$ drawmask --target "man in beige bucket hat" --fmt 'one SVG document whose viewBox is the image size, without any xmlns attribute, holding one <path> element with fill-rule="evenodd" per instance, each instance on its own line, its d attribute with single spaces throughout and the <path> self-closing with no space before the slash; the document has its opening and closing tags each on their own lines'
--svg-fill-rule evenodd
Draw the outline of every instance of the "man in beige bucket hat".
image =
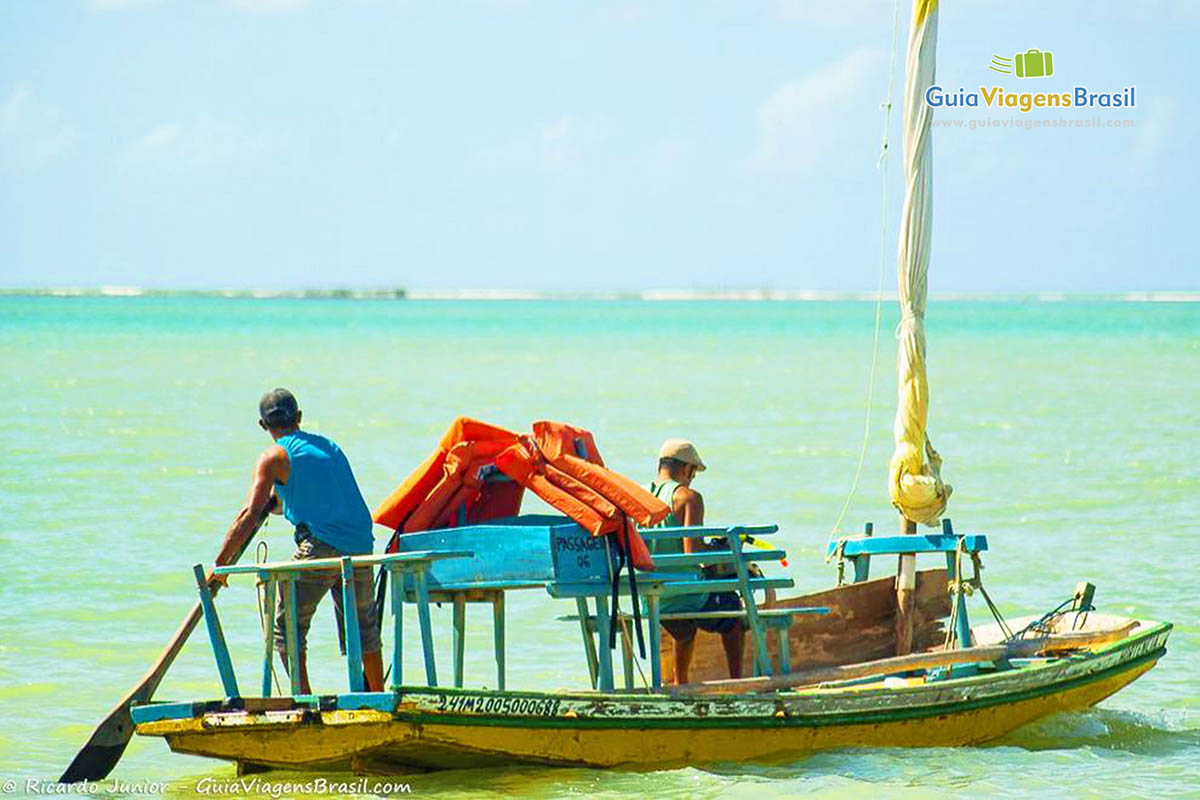
<svg viewBox="0 0 1200 800">
<path fill-rule="evenodd" d="M 698 526 L 704 523 L 704 497 L 690 486 L 696 475 L 706 467 L 695 446 L 685 439 L 669 439 L 660 447 L 657 476 L 648 489 L 672 509 L 660 527 Z M 731 678 L 741 677 L 744 645 L 744 627 L 741 620 L 736 618 L 699 620 L 679 619 L 662 621 L 662 625 L 673 638 L 675 684 L 688 683 L 688 672 L 694 651 L 697 629 L 721 634 Z M 737 594 L 724 592 L 664 598 L 660 603 L 660 612 L 673 614 L 696 612 L 741 610 L 741 604 Z M 650 543 L 651 554 L 690 553 L 728 549 L 718 544 L 706 544 L 700 536 L 682 539 L 653 539 Z"/>
</svg>

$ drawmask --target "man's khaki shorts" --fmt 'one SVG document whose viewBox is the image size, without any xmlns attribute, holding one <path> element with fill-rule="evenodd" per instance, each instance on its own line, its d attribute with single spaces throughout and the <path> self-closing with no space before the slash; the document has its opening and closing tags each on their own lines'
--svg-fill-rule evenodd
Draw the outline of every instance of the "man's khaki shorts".
<svg viewBox="0 0 1200 800">
<path fill-rule="evenodd" d="M 306 652 L 305 642 L 312 618 L 320 601 L 338 581 L 340 573 L 332 570 L 327 573 L 301 573 L 306 577 L 296 580 L 300 653 Z M 370 567 L 355 568 L 355 589 L 358 621 L 363 653 L 374 652 L 381 649 L 375 606 L 373 574 Z M 291 560 L 307 560 L 343 557 L 342 553 L 326 543 L 311 537 L 299 543 Z M 274 631 L 275 648 L 286 663 L 285 620 L 284 611 L 286 599 L 281 588 L 277 598 Z M 342 593 L 338 591 L 334 595 L 334 607 L 339 619 L 343 613 Z"/>
</svg>

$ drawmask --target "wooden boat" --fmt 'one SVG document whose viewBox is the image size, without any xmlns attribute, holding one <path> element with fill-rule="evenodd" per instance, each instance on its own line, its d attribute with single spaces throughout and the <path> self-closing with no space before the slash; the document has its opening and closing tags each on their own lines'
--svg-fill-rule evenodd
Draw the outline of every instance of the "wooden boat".
<svg viewBox="0 0 1200 800">
<path fill-rule="evenodd" d="M 987 742 L 1049 713 L 1086 708 L 1111 695 L 1151 668 L 1164 653 L 1171 625 L 1105 616 L 1093 612 L 1076 632 L 1104 634 L 1093 644 L 1042 657 L 979 664 L 967 674 L 938 677 L 933 669 L 830 681 L 785 691 L 737 694 L 489 691 L 408 686 L 377 696 L 347 694 L 314 698 L 276 698 L 262 703 L 214 701 L 189 705 L 186 715 L 170 716 L 178 707 L 142 706 L 134 711 L 138 734 L 164 737 L 173 751 L 235 761 L 243 771 L 258 768 L 395 772 L 522 764 L 640 768 L 757 759 L 848 746 L 953 746 Z M 985 643 L 999 631 L 981 627 L 975 634 Z M 1078 615 L 1067 615 L 1059 623 L 1069 627 Z"/>
<path fill-rule="evenodd" d="M 698 645 L 696 682 L 683 687 L 636 685 L 629 679 L 624 690 L 605 689 L 604 639 L 605 612 L 586 617 L 585 651 L 599 643 L 594 689 L 549 691 L 490 690 L 462 688 L 462 651 L 455 649 L 454 687 L 438 687 L 433 653 L 427 649 L 425 685 L 405 683 L 379 693 L 362 692 L 354 647 L 347 658 L 352 691 L 322 696 L 240 697 L 212 602 L 204 603 L 226 698 L 221 700 L 146 704 L 132 709 L 138 735 L 164 737 L 173 751 L 236 762 L 242 771 L 270 768 L 402 772 L 484 766 L 532 764 L 655 769 L 668 765 L 761 759 L 847 746 L 954 746 L 988 741 L 1049 713 L 1090 707 L 1148 671 L 1165 652 L 1170 624 L 1116 617 L 1090 610 L 1090 596 L 1045 619 L 1025 638 L 1010 636 L 1036 619 L 975 626 L 969 648 L 944 649 L 944 617 L 953 610 L 945 569 L 918 572 L 914 639 L 923 649 L 904 657 L 882 656 L 895 645 L 894 579 L 863 580 L 814 594 L 758 605 L 754 582 L 746 596 L 764 618 L 783 609 L 816 612 L 789 617 L 788 641 L 796 659 L 782 670 L 781 640 L 771 639 L 767 663 L 760 676 L 736 681 L 706 679 Z M 406 600 L 418 603 L 422 645 L 430 647 L 428 603 L 437 599 L 453 604 L 457 642 L 463 642 L 460 609 L 469 598 L 494 604 L 498 668 L 503 682 L 503 594 L 537 587 L 563 597 L 562 587 L 587 583 L 576 561 L 563 558 L 594 539 L 567 518 L 529 517 L 417 535 L 402 553 L 360 559 L 389 569 Z M 299 570 L 334 566 L 321 561 L 223 568 L 230 574 L 253 573 L 266 583 L 284 583 Z M 958 551 L 969 538 L 952 535 L 860 539 L 885 554 L 902 538 Z M 738 529 L 730 528 L 730 562 L 738 550 L 743 563 L 769 563 L 779 553 L 737 548 Z M 501 583 L 478 571 L 503 551 L 510 555 Z M 609 571 L 603 567 L 590 587 L 606 612 Z M 672 581 L 645 574 L 646 592 L 668 594 Z M 520 580 L 512 577 L 512 563 L 525 564 Z M 669 647 L 652 655 L 669 664 Z M 264 665 L 265 687 L 270 688 L 269 659 Z M 672 529 L 679 536 L 695 529 Z"/>
<path fill-rule="evenodd" d="M 221 700 L 142 704 L 131 710 L 138 734 L 163 737 L 174 751 L 234 761 L 244 770 L 271 768 L 397 772 L 519 764 L 641 768 L 758 759 L 846 746 L 955 746 L 992 740 L 1049 713 L 1090 707 L 1137 678 L 1163 657 L 1171 624 L 1103 615 L 1093 610 L 1091 585 L 1081 584 L 1070 601 L 1044 616 L 1005 623 L 982 587 L 979 558 L 988 547 L 984 536 L 955 534 L 943 516 L 951 489 L 940 480 L 940 459 L 925 433 L 928 404 L 923 325 L 930 232 L 930 112 L 922 99 L 933 79 L 937 0 L 915 0 L 905 92 L 907 191 L 900 240 L 900 396 L 889 494 L 901 515 L 901 536 L 842 538 L 830 543 L 830 556 L 853 566 L 854 581 L 817 594 L 758 603 L 756 593 L 791 588 L 791 580 L 769 574 L 785 556 L 781 549 L 745 550 L 742 541 L 771 535 L 775 526 L 635 530 L 632 520 L 650 529 L 667 510 L 627 479 L 606 471 L 589 433 L 569 426 L 538 422 L 533 438 L 461 419 L 431 457 L 386 502 L 382 518 L 397 531 L 397 553 L 336 561 L 221 567 L 218 574 L 255 573 L 269 597 L 294 598 L 288 589 L 305 570 L 339 568 L 347 578 L 356 564 L 377 565 L 392 583 L 392 690 L 364 693 L 352 580 L 343 580 L 349 692 L 323 696 L 300 695 L 294 677 L 289 695 L 272 697 L 270 638 L 264 644 L 262 697 L 242 696 L 201 565 L 194 570 L 223 691 Z M 574 622 L 582 635 L 590 689 L 551 691 L 505 690 L 505 593 L 533 589 L 575 603 Z M 714 640 L 702 633 L 688 685 L 666 686 L 671 656 L 660 631 L 660 598 L 735 590 L 744 608 L 721 613 L 743 619 L 751 646 L 746 648 L 746 679 L 724 679 Z M 466 603 L 492 605 L 498 689 L 463 687 L 463 646 Z M 453 688 L 439 687 L 429 605 L 434 600 L 453 604 Z M 402 602 L 417 604 L 426 682 L 401 680 Z M 719 536 L 728 550 L 649 557 L 642 539 Z M 640 637 L 639 596 L 646 601 L 650 676 L 640 687 L 634 679 L 633 629 Z M 533 490 L 568 517 L 515 517 L 523 489 Z M 967 595 L 982 593 L 997 622 L 971 627 Z M 868 579 L 873 556 L 899 556 L 896 577 Z M 946 570 L 916 571 L 918 554 L 943 555 Z M 708 579 L 695 572 L 702 563 L 733 569 L 732 577 Z M 624 688 L 616 689 L 613 649 L 619 632 Z M 942 534 L 916 535 L 916 525 L 942 522 Z M 296 653 L 296 631 L 288 624 L 288 652 Z M 630 595 L 629 616 L 617 610 L 622 595 Z"/>
</svg>

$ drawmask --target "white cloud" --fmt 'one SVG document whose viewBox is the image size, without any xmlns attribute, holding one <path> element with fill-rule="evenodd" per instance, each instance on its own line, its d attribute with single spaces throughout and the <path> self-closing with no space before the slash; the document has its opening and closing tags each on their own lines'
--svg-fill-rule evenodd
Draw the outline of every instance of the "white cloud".
<svg viewBox="0 0 1200 800">
<path fill-rule="evenodd" d="M 137 146 L 149 150 L 154 150 L 169 147 L 182 136 L 184 129 L 181 123 L 171 122 L 156 125 L 140 137 Z"/>
<path fill-rule="evenodd" d="M 116 12 L 148 7 L 161 4 L 164 0 L 88 0 L 88 6 L 95 11 L 106 12 Z"/>
<path fill-rule="evenodd" d="M 875 48 L 858 48 L 839 60 L 802 79 L 780 85 L 758 108 L 756 121 L 758 133 L 757 147 L 751 159 L 752 165 L 765 171 L 800 172 L 812 167 L 842 138 L 849 121 L 865 103 L 861 95 L 872 82 L 882 85 L 883 52 Z"/>
<path fill-rule="evenodd" d="M 1131 156 L 1131 166 L 1135 173 L 1143 174 L 1152 168 L 1176 118 L 1179 104 L 1174 98 L 1166 96 L 1154 96 L 1149 99 L 1147 112 L 1143 118 L 1137 121 L 1137 131 L 1134 138 Z"/>
<path fill-rule="evenodd" d="M 678 173 L 687 161 L 692 149 L 691 145 L 688 141 L 678 138 L 663 138 L 656 143 L 651 153 L 648 165 L 648 170 L 650 177 L 657 180 L 668 178 Z"/>
<path fill-rule="evenodd" d="M 126 147 L 115 160 L 118 172 L 130 176 L 156 176 L 201 171 L 223 165 L 251 166 L 274 159 L 287 149 L 284 140 L 271 131 L 258 127 L 218 120 L 208 116 L 199 116 L 185 121 L 168 120 L 152 125 Z"/>
<path fill-rule="evenodd" d="M 237 11 L 258 14 L 275 14 L 295 11 L 307 5 L 308 0 L 219 0 L 219 4 Z M 92 10 L 100 12 L 120 12 L 147 8 L 164 4 L 167 0 L 87 0 L 87 4 Z"/>
<path fill-rule="evenodd" d="M 568 174 L 578 172 L 589 149 L 603 138 L 598 126 L 594 121 L 581 118 L 573 114 L 567 113 L 560 116 L 542 130 L 538 144 L 537 159 L 540 168 L 547 172 L 557 174 Z"/>
<path fill-rule="evenodd" d="M 3 154 L 3 161 L 6 166 L 36 166 L 52 160 L 72 147 L 78 138 L 74 128 L 62 121 L 56 109 L 39 102 L 32 88 L 23 84 L 15 87 L 0 107 L 0 150 Z"/>
<path fill-rule="evenodd" d="M 878 19 L 882 17 L 891 20 L 893 12 L 892 3 L 887 0 L 838 0 L 831 2 L 820 0 L 777 0 L 775 4 L 779 16 L 788 21 L 825 27 L 838 27 L 852 25 Z M 906 1 L 902 6 L 901 14 L 902 18 L 908 6 Z"/>
<path fill-rule="evenodd" d="M 295 11 L 307 5 L 307 0 L 226 0 L 227 4 L 233 8 L 241 11 L 264 14 L 285 13 Z"/>
</svg>

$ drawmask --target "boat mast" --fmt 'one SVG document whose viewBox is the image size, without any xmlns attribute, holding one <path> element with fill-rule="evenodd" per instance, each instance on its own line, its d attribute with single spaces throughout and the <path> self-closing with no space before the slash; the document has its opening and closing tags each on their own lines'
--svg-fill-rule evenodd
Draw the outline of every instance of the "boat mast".
<svg viewBox="0 0 1200 800">
<path fill-rule="evenodd" d="M 931 109 L 924 99 L 935 78 L 938 0 L 915 0 L 907 52 L 903 118 L 906 191 L 899 236 L 898 259 L 899 298 L 901 313 L 898 360 L 898 405 L 894 425 L 895 447 L 889 469 L 889 492 L 894 506 L 901 512 L 901 533 L 915 533 L 917 523 L 933 526 L 939 522 L 952 488 L 940 479 L 941 458 L 931 445 L 926 429 L 929 395 L 925 364 L 926 346 L 924 328 L 932 221 L 932 198 Z M 911 652 L 915 577 L 915 555 L 901 555 L 897 579 L 897 655 Z"/>
</svg>

